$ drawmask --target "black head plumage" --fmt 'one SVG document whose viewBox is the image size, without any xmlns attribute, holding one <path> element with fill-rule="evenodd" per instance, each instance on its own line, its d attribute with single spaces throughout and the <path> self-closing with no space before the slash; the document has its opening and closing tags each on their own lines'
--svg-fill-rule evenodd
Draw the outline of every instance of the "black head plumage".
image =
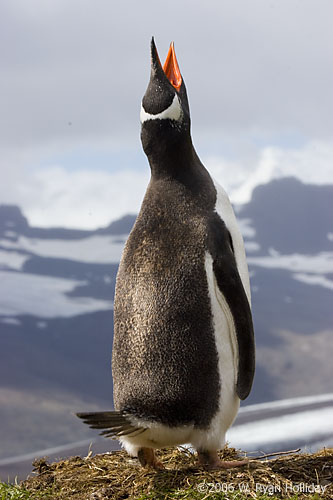
<svg viewBox="0 0 333 500">
<path fill-rule="evenodd" d="M 144 150 L 148 157 L 164 154 L 168 149 L 181 141 L 188 141 L 190 138 L 190 115 L 187 94 L 184 80 L 180 72 L 174 49 L 173 43 L 171 43 L 167 57 L 163 67 L 160 61 L 156 46 L 152 37 L 151 46 L 151 71 L 150 80 L 146 91 L 142 101 L 142 105 L 140 117 L 142 125 L 141 138 Z"/>
</svg>

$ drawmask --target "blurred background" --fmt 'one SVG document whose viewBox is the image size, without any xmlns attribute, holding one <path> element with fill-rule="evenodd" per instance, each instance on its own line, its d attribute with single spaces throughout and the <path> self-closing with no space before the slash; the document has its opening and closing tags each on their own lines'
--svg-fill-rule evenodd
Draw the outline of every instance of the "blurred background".
<svg viewBox="0 0 333 500">
<path fill-rule="evenodd" d="M 94 451 L 115 446 L 111 441 L 102 441 L 73 415 L 76 411 L 112 408 L 111 352 L 113 328 L 112 308 L 116 272 L 123 246 L 137 214 L 149 179 L 149 167 L 141 148 L 139 110 L 150 75 L 150 39 L 153 34 L 163 62 L 172 39 L 190 100 L 193 142 L 202 161 L 231 197 L 245 240 L 250 269 L 257 348 L 257 369 L 254 387 L 228 437 L 230 444 L 251 451 L 277 451 L 294 445 L 309 449 L 332 445 L 333 399 L 332 389 L 333 321 L 333 68 L 332 2 L 328 0 L 220 0 L 165 2 L 143 0 L 139 2 L 99 0 L 6 0 L 0 3 L 0 147 L 0 477 L 27 471 L 34 455 L 62 456 L 87 451 L 92 441 Z"/>
</svg>

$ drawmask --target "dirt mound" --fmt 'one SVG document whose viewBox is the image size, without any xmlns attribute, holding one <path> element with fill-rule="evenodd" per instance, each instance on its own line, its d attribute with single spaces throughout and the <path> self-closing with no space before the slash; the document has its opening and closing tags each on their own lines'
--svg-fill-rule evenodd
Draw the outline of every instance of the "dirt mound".
<svg viewBox="0 0 333 500">
<path fill-rule="evenodd" d="M 212 471 L 206 471 L 197 467 L 195 456 L 186 449 L 168 449 L 157 452 L 166 469 L 158 472 L 141 468 L 136 459 L 132 459 L 123 451 L 113 452 L 84 458 L 76 457 L 50 464 L 44 459 L 35 462 L 35 476 L 29 478 L 21 484 L 38 498 L 69 500 L 172 499 L 226 498 L 230 499 L 255 498 L 333 499 L 333 449 L 326 449 L 314 454 L 290 454 L 273 459 L 263 459 L 235 469 Z M 235 449 L 225 448 L 220 457 L 227 460 L 240 457 Z"/>
</svg>

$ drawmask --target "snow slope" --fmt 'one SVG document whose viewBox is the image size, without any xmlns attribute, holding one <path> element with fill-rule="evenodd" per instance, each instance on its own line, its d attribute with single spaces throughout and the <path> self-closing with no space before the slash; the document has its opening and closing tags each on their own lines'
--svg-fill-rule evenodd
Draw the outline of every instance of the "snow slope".
<svg viewBox="0 0 333 500">
<path fill-rule="evenodd" d="M 74 290 L 76 286 L 84 285 L 86 283 L 75 280 L 41 276 L 25 273 L 19 273 L 0 271 L 0 294 L 1 298 L 0 307 L 0 316 L 12 316 L 28 314 L 43 318 L 62 317 L 68 317 L 100 310 L 109 310 L 113 304 L 109 301 L 83 297 L 72 297 L 67 294 Z"/>
</svg>

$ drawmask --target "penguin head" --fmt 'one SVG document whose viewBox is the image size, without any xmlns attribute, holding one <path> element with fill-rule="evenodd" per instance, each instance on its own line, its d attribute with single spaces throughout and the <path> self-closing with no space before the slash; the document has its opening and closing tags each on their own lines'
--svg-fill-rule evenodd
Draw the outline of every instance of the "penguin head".
<svg viewBox="0 0 333 500">
<path fill-rule="evenodd" d="M 188 101 L 185 84 L 179 69 L 178 63 L 176 57 L 173 42 L 171 43 L 165 63 L 162 67 L 154 41 L 152 37 L 151 46 L 151 74 L 149 83 L 142 101 L 140 116 L 141 126 L 141 137 L 143 148 L 148 157 L 158 152 L 164 154 L 168 148 L 174 146 L 190 137 L 190 114 Z"/>
</svg>

